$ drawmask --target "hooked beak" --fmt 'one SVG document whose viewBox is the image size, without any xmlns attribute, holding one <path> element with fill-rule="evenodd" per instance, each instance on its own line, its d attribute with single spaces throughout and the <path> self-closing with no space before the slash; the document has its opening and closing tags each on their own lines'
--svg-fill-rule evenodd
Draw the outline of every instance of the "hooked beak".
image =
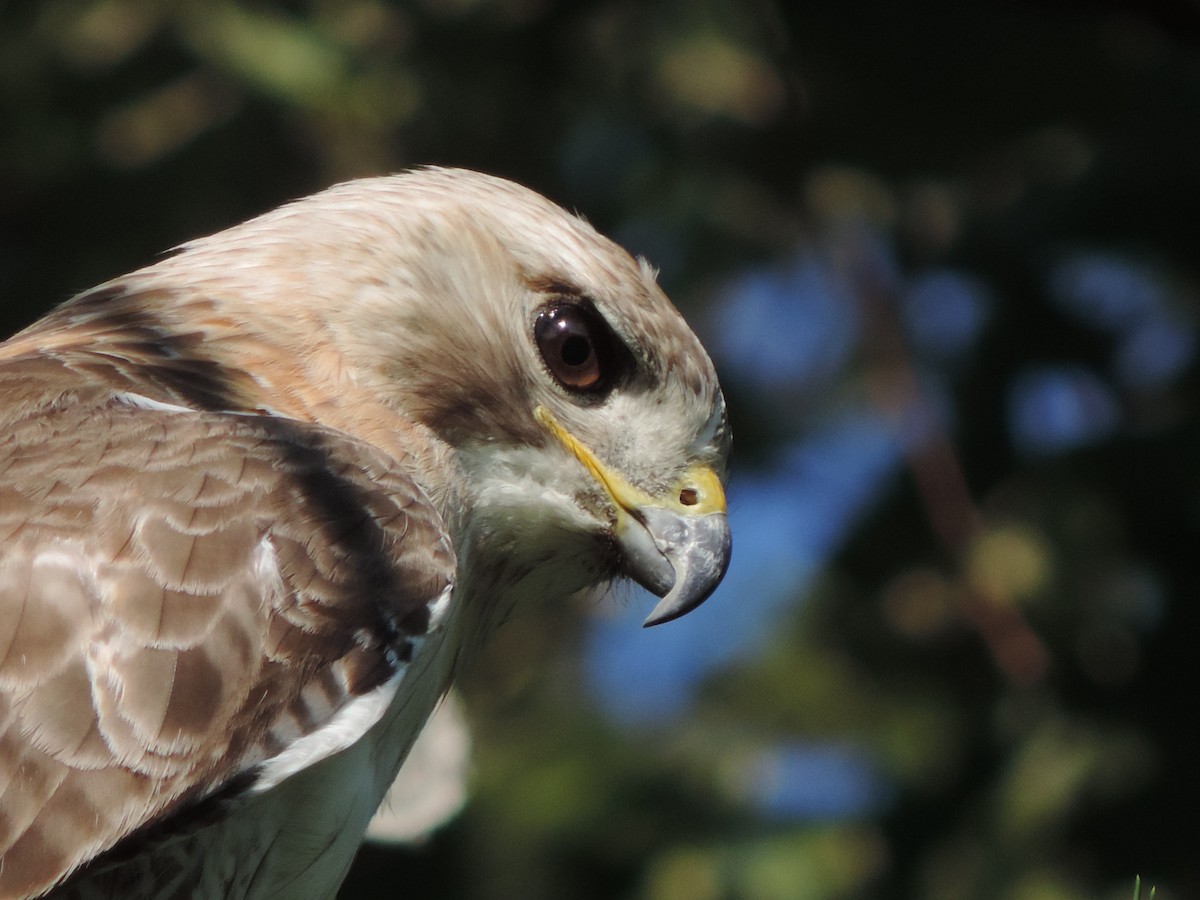
<svg viewBox="0 0 1200 900">
<path fill-rule="evenodd" d="M 644 623 L 647 627 L 675 619 L 694 609 L 710 596 L 725 574 L 731 554 L 731 538 L 722 483 L 709 466 L 696 465 L 685 471 L 680 481 L 661 497 L 654 497 L 638 489 L 598 460 L 595 455 L 560 424 L 544 406 L 536 407 L 534 417 L 587 468 L 610 497 L 617 514 L 615 537 L 622 551 L 627 575 L 661 598 Z"/>
</svg>

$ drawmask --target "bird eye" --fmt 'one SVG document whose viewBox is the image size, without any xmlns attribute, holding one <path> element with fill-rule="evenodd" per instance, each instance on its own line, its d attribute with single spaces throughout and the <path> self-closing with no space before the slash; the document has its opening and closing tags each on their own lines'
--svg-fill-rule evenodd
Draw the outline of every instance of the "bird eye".
<svg viewBox="0 0 1200 900">
<path fill-rule="evenodd" d="M 599 391 L 611 382 L 611 340 L 606 326 L 598 314 L 587 308 L 572 304 L 562 304 L 547 308 L 538 315 L 534 327 L 534 335 L 539 350 L 552 375 L 566 388 L 576 391 Z"/>
</svg>

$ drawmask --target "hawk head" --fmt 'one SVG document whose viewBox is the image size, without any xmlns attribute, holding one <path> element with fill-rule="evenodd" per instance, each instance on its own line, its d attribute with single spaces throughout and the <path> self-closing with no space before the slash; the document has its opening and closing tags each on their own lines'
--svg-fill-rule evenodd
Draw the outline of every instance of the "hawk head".
<svg viewBox="0 0 1200 900">
<path fill-rule="evenodd" d="M 425 487 L 452 526 L 457 546 L 493 595 L 522 582 L 524 592 L 559 596 L 615 578 L 629 577 L 662 598 L 645 622 L 648 626 L 683 615 L 707 598 L 724 575 L 731 549 L 722 485 L 730 441 L 724 402 L 710 357 L 656 283 L 653 269 L 548 200 L 512 182 L 465 170 L 425 169 L 405 174 L 345 183 L 185 247 L 178 255 L 145 272 L 159 289 L 177 279 L 188 286 L 180 297 L 219 298 L 218 310 L 241 325 L 233 335 L 215 329 L 205 340 L 215 354 L 228 347 L 231 368 L 253 353 L 252 379 L 280 413 L 309 416 L 388 447 L 391 437 L 369 418 L 376 403 L 421 434 L 405 433 L 406 453 L 417 455 L 427 471 Z"/>
</svg>

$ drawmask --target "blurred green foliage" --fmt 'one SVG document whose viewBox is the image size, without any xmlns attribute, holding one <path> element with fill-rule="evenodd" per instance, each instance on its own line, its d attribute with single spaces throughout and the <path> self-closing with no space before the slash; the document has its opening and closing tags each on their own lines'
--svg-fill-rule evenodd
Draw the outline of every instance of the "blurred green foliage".
<svg viewBox="0 0 1200 900">
<path fill-rule="evenodd" d="M 567 204 L 662 268 L 662 282 L 714 347 L 743 308 L 731 286 L 743 272 L 784 272 L 798 258 L 821 260 L 857 313 L 853 346 L 820 376 L 771 380 L 718 353 L 736 434 L 738 477 L 773 472 L 782 452 L 845 410 L 869 410 L 904 433 L 915 414 L 939 413 L 905 447 L 894 474 L 871 486 L 868 513 L 821 558 L 817 576 L 793 585 L 763 644 L 707 673 L 686 709 L 653 725 L 622 726 L 592 703 L 580 671 L 590 603 L 527 611 L 507 625 L 464 686 L 477 746 L 472 805 L 420 848 L 365 848 L 342 896 L 506 898 L 877 898 L 1060 900 L 1127 897 L 1136 871 L 1166 900 L 1200 895 L 1194 816 L 1200 796 L 1192 705 L 1200 461 L 1191 339 L 1198 316 L 1195 215 L 1200 194 L 1200 14 L 1188 3 L 867 2 L 464 0 L 301 2 L 50 0 L 0 5 L 0 326 L 12 331 L 73 292 L 152 260 L 157 252 L 338 180 L 426 163 L 465 165 L 516 178 Z M 872 802 L 839 810 L 775 810 L 761 801 L 779 745 L 842 747 L 864 756 L 883 787 Z M 921 344 L 930 309 L 906 326 L 902 300 L 945 270 L 966 273 L 988 299 L 978 334 L 953 356 L 944 330 Z M 1145 322 L 1110 304 L 1156 296 Z"/>
</svg>

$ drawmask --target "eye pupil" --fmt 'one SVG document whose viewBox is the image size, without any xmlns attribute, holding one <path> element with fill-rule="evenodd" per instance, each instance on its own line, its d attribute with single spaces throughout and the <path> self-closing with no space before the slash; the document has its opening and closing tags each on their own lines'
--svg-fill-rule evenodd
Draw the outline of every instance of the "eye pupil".
<svg viewBox="0 0 1200 900">
<path fill-rule="evenodd" d="M 584 365 L 592 355 L 592 346 L 588 339 L 579 335 L 571 335 L 562 343 L 561 358 L 566 364 L 573 367 Z"/>
</svg>

